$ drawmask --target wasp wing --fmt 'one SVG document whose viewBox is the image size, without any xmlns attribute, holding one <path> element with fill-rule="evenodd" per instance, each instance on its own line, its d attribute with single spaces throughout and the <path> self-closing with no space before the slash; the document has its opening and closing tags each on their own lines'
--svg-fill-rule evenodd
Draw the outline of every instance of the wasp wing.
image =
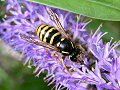
<svg viewBox="0 0 120 90">
<path fill-rule="evenodd" d="M 32 37 L 28 36 L 24 34 L 21 34 L 20 32 L 20 37 L 28 42 L 33 43 L 37 45 L 39 45 L 50 49 L 53 50 L 57 51 L 58 49 L 56 47 L 49 44 L 40 40 L 38 40 Z"/>
<path fill-rule="evenodd" d="M 63 37 L 71 39 L 69 38 L 71 38 L 65 31 L 63 27 L 58 18 L 57 14 L 53 12 L 50 8 L 46 7 L 46 9 L 52 21 L 53 19 L 54 22 L 57 26 L 59 32 L 61 33 Z"/>
</svg>

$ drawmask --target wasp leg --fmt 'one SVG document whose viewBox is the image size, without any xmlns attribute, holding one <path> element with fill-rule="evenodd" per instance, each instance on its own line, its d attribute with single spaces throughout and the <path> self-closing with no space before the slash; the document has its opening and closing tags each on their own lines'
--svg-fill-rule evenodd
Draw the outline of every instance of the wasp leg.
<svg viewBox="0 0 120 90">
<path fill-rule="evenodd" d="M 57 58 L 58 61 L 62 64 L 63 64 L 64 68 L 66 69 L 69 74 L 71 74 L 71 72 L 65 64 L 64 62 L 65 58 L 65 56 L 62 56 L 62 60 L 60 60 L 60 58 L 55 54 L 59 54 L 57 53 L 52 54 L 52 56 L 56 58 Z"/>
<path fill-rule="evenodd" d="M 80 55 L 78 60 L 80 61 L 78 61 L 82 66 L 84 63 L 83 58 L 81 54 Z"/>
<path fill-rule="evenodd" d="M 61 62 L 69 74 L 71 74 L 71 72 L 68 68 L 64 62 L 66 56 L 63 56 L 62 58 L 62 62 Z"/>
<path fill-rule="evenodd" d="M 85 56 L 88 55 L 88 54 L 84 48 L 80 45 L 77 45 L 77 46 L 81 51 L 81 53 L 80 54 Z"/>
<path fill-rule="evenodd" d="M 54 57 L 62 64 L 62 63 L 58 56 L 58 52 L 56 52 L 51 55 Z M 57 54 L 57 55 L 56 56 L 56 54 Z"/>
<path fill-rule="evenodd" d="M 59 32 L 66 38 L 72 39 L 71 38 L 65 31 L 58 18 L 57 14 L 53 12 L 50 8 L 46 8 L 47 11 L 52 21 L 53 19 L 54 22 L 57 26 Z"/>
</svg>

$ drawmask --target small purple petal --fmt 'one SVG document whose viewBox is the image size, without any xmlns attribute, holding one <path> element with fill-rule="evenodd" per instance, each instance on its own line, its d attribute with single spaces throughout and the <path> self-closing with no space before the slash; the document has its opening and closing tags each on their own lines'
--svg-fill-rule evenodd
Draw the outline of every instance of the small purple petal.
<svg viewBox="0 0 120 90">
<path fill-rule="evenodd" d="M 78 39 L 79 43 L 75 43 L 78 45 L 82 45 L 86 48 L 87 55 L 85 54 L 83 59 L 84 63 L 83 65 L 79 63 L 73 62 L 67 56 L 64 61 L 65 65 L 71 70 L 71 73 L 68 73 L 63 64 L 59 61 L 63 59 L 61 54 L 56 54 L 56 51 L 48 50 L 44 47 L 33 44 L 26 41 L 22 38 L 20 36 L 21 33 L 34 38 L 34 39 L 39 40 L 38 36 L 34 35 L 36 34 L 36 29 L 39 25 L 44 24 L 46 24 L 57 27 L 55 23 L 51 20 L 49 15 L 46 10 L 47 6 L 23 0 L 22 1 L 18 0 L 7 0 L 6 13 L 7 21 L 4 17 L 2 22 L 0 22 L 0 35 L 1 37 L 6 43 L 19 52 L 23 54 L 24 62 L 26 64 L 28 64 L 28 67 L 35 66 L 36 68 L 34 72 L 38 78 L 41 72 L 42 73 L 48 70 L 48 74 L 46 76 L 45 81 L 49 81 L 48 82 L 50 86 L 53 82 L 55 84 L 54 88 L 57 90 L 62 90 L 63 86 L 69 89 L 70 90 L 89 90 L 97 88 L 99 90 L 107 89 L 118 90 L 120 89 L 120 79 L 119 75 L 120 71 L 120 58 L 119 56 L 120 52 L 116 48 L 120 45 L 120 41 L 116 43 L 110 43 L 113 41 L 107 42 L 105 45 L 102 39 L 102 38 L 107 32 L 103 33 L 99 31 L 101 30 L 102 24 L 99 26 L 95 33 L 92 32 L 92 30 L 90 34 L 86 29 L 86 26 L 92 21 L 90 20 L 83 20 L 86 18 L 83 16 L 78 15 L 65 11 L 49 7 L 50 8 L 57 14 L 60 21 L 66 32 L 68 30 L 71 32 L 69 33 L 72 37 L 73 35 L 72 40 L 74 41 Z M 57 56 L 53 56 L 54 53 Z"/>
</svg>

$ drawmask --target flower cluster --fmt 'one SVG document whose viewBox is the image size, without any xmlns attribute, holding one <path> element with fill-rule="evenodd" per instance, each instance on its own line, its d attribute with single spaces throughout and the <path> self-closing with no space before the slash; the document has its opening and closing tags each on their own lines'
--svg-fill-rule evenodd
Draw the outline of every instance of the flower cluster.
<svg viewBox="0 0 120 90">
<path fill-rule="evenodd" d="M 71 33 L 69 33 L 74 41 L 76 40 L 78 41 L 80 45 L 85 45 L 86 51 L 89 55 L 87 55 L 89 56 L 84 58 L 84 64 L 80 64 L 75 62 L 73 62 L 68 58 L 65 59 L 64 62 L 71 72 L 70 74 L 66 69 L 65 69 L 63 64 L 60 63 L 61 58 L 62 60 L 62 55 L 58 55 L 52 56 L 57 52 L 55 51 L 49 50 L 46 48 L 42 46 L 37 45 L 33 43 L 28 42 L 22 38 L 21 37 L 20 35 L 21 33 L 36 39 L 36 40 L 40 40 L 36 34 L 36 29 L 39 25 L 43 24 L 47 24 L 56 27 L 56 24 L 51 20 L 49 15 L 46 10 L 46 6 L 31 2 L 22 0 L 19 1 L 15 0 L 9 0 L 5 3 L 7 3 L 6 10 L 6 14 L 3 19 L 0 23 L 0 34 L 2 39 L 9 45 L 17 51 L 23 54 L 23 56 L 26 65 L 28 63 L 29 67 L 31 66 L 35 66 L 36 68 L 35 70 L 36 76 L 39 76 L 41 72 L 47 71 L 47 74 L 45 80 L 46 81 L 50 83 L 48 85 L 55 83 L 55 88 L 56 90 L 60 90 L 66 87 L 67 88 L 71 90 L 79 90 L 96 89 L 100 90 L 105 89 L 119 90 L 120 88 L 120 79 L 119 74 L 120 72 L 119 67 L 120 62 L 119 51 L 116 50 L 116 48 L 119 44 L 119 42 L 111 44 L 112 40 L 105 44 L 101 38 L 107 33 L 105 33 L 100 32 L 101 24 L 95 33 L 88 33 L 86 29 L 86 25 L 91 21 L 84 20 L 85 17 L 78 15 L 65 11 L 53 8 L 52 9 L 58 16 L 61 23 L 65 30 L 67 30 Z"/>
</svg>

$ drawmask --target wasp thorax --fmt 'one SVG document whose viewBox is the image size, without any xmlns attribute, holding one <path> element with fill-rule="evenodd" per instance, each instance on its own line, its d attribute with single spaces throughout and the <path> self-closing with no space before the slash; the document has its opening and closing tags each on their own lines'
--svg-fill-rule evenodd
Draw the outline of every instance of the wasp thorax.
<svg viewBox="0 0 120 90">
<path fill-rule="evenodd" d="M 71 55 L 74 50 L 75 50 L 75 47 L 72 41 L 68 39 L 64 38 L 61 38 L 59 42 L 57 43 L 57 47 L 60 51 L 60 53 L 62 53 L 64 55 Z"/>
</svg>

